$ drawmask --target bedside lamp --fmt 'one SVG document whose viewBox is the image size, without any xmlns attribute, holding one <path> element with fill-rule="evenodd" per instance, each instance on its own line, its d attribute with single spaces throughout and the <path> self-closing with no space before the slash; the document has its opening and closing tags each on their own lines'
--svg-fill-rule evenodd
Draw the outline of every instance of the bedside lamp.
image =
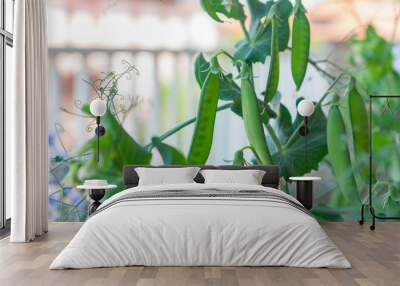
<svg viewBox="0 0 400 286">
<path fill-rule="evenodd" d="M 307 137 L 309 132 L 308 125 L 308 118 L 314 113 L 315 109 L 315 107 L 312 101 L 307 100 L 303 100 L 298 104 L 297 109 L 299 114 L 304 117 L 304 124 L 300 127 L 299 132 L 299 134 L 305 138 L 305 159 L 307 162 Z"/>
<path fill-rule="evenodd" d="M 107 105 L 106 105 L 105 101 L 104 101 L 100 99 L 94 99 L 90 104 L 90 111 L 92 115 L 96 117 L 96 122 L 97 126 L 95 130 L 95 133 L 97 137 L 97 162 L 99 162 L 99 147 L 100 149 L 99 143 L 100 137 L 104 135 L 106 131 L 104 127 L 100 125 L 101 121 L 101 116 L 102 116 L 106 113 L 107 109 Z"/>
</svg>

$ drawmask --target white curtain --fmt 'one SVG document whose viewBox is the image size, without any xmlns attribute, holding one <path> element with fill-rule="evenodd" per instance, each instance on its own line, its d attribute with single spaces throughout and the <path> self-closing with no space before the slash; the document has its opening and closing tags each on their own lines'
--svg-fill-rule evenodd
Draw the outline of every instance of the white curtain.
<svg viewBox="0 0 400 286">
<path fill-rule="evenodd" d="M 32 240 L 46 232 L 48 227 L 47 214 L 48 171 L 47 136 L 47 21 L 45 0 L 19 0 L 15 2 L 14 43 L 14 49 L 13 94 L 6 99 L 7 110 L 6 115 L 6 145 L 6 163 L 7 167 L 6 180 L 6 186 L 11 190 L 11 231 L 10 242 L 27 242 Z"/>
</svg>

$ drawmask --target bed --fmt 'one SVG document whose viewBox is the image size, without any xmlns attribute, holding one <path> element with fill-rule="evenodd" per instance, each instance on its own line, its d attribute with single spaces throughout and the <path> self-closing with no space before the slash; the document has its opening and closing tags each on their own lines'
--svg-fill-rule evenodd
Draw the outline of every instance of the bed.
<svg viewBox="0 0 400 286">
<path fill-rule="evenodd" d="M 278 189 L 279 179 L 279 169 L 275 166 L 256 166 L 246 167 L 224 166 L 200 166 L 201 170 L 212 169 L 234 169 L 243 170 L 256 169 L 265 171 L 261 185 L 231 184 L 205 184 L 200 172 L 195 178 L 195 183 L 145 186 L 138 186 L 139 178 L 135 168 L 140 166 L 133 165 L 124 167 L 123 173 L 126 189 L 105 201 L 93 215 L 86 221 L 73 239 L 50 265 L 50 269 L 114 267 L 140 265 L 149 266 L 272 266 L 350 268 L 350 263 L 307 210 L 294 198 Z M 169 166 L 155 167 L 164 168 Z"/>
</svg>

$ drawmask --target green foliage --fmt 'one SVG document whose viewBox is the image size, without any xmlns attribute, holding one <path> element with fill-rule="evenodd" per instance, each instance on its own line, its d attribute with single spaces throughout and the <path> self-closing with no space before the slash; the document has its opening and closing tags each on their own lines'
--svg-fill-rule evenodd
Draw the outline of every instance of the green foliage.
<svg viewBox="0 0 400 286">
<path fill-rule="evenodd" d="M 393 66 L 392 44 L 380 37 L 372 27 L 368 28 L 365 39 L 358 40 L 353 37 L 350 41 L 351 51 L 349 59 L 356 80 L 351 80 L 345 99 L 348 109 L 344 119 L 340 110 L 343 99 L 339 99 L 331 108 L 327 119 L 322 109 L 323 102 L 343 76 L 337 78 L 326 93 L 316 105 L 315 113 L 309 118 L 308 159 L 304 160 L 305 141 L 298 131 L 304 120 L 299 116 L 293 119 L 287 107 L 279 103 L 279 53 L 288 49 L 288 40 L 292 38 L 291 71 L 297 90 L 303 84 L 309 60 L 310 38 L 310 26 L 301 1 L 297 0 L 294 9 L 289 0 L 265 1 L 247 0 L 250 22 L 246 27 L 245 1 L 200 0 L 203 10 L 215 21 L 238 21 L 243 31 L 243 38 L 235 46 L 233 55 L 223 50 L 216 51 L 207 60 L 202 53 L 196 57 L 194 67 L 196 80 L 201 90 L 200 100 L 196 117 L 187 120 L 159 136 L 154 136 L 148 145 L 142 147 L 124 130 L 113 105 L 113 99 L 118 93 L 118 80 L 136 69 L 130 65 L 121 73 L 111 72 L 103 74 L 102 78 L 88 83 L 94 88 L 98 97 L 108 99 L 109 111 L 101 120 L 107 131 L 100 141 L 100 164 L 96 163 L 97 138 L 90 139 L 77 152 L 78 159 L 69 161 L 69 171 L 64 180 L 73 186 L 88 178 L 101 177 L 121 185 L 121 169 L 126 164 L 150 164 L 152 148 L 156 148 L 165 164 L 205 164 L 209 156 L 213 139 L 215 118 L 218 111 L 229 109 L 243 119 L 249 145 L 235 152 L 233 160 L 234 165 L 265 164 L 279 164 L 284 179 L 294 175 L 300 176 L 316 169 L 328 154 L 337 185 L 329 205 L 317 204 L 312 212 L 320 220 L 342 220 L 348 215 L 353 216 L 354 206 L 360 205 L 360 192 L 355 177 L 366 170 L 358 162 L 366 153 L 368 130 L 367 113 L 365 109 L 365 94 L 356 87 L 363 87 L 367 93 L 400 93 L 400 78 Z M 393 132 L 400 132 L 400 125 L 393 126 L 393 119 L 386 114 L 379 116 L 374 113 L 374 120 L 380 124 L 380 129 L 375 131 L 373 148 L 379 160 L 385 161 L 385 170 L 390 169 L 391 182 L 379 181 L 375 187 L 379 213 L 398 214 L 400 201 L 399 187 L 400 181 L 400 152 L 388 148 L 397 142 Z M 187 157 L 179 150 L 162 141 L 195 122 L 190 149 Z M 266 63 L 269 59 L 269 71 L 266 90 L 257 96 L 254 86 L 253 64 Z M 218 58 L 227 57 L 237 72 L 226 72 L 219 65 Z M 292 35 L 289 28 L 289 16 L 294 13 Z M 250 150 L 253 156 L 251 160 L 246 160 L 245 150 Z M 224 105 L 218 106 L 218 100 L 226 101 Z M 349 148 L 349 142 L 353 142 L 355 148 Z M 238 78 L 234 78 L 233 74 L 239 74 Z M 83 111 L 88 114 L 88 106 Z M 393 158 L 389 163 L 385 158 Z M 63 158 L 54 158 L 58 162 Z"/>
<path fill-rule="evenodd" d="M 261 19 L 266 16 L 268 15 L 269 10 L 272 5 L 272 1 L 268 2 L 265 5 L 263 2 L 256 0 L 252 0 L 248 1 L 248 6 L 250 13 L 250 21 L 251 19 L 249 31 L 250 35 L 255 35 L 256 31 L 259 27 L 261 24 Z"/>
<path fill-rule="evenodd" d="M 240 97 L 240 89 L 234 80 L 232 74 L 224 74 L 219 72 L 221 68 L 217 68 L 217 73 L 218 72 L 220 76 L 219 95 L 219 99 L 223 100 L 227 100 L 229 101 L 234 100 Z M 205 59 L 203 54 L 199 53 L 196 57 L 195 62 L 195 77 L 198 84 L 200 88 L 201 88 L 210 70 L 210 63 Z"/>
<path fill-rule="evenodd" d="M 374 28 L 370 25 L 366 31 L 365 37 L 361 39 L 351 38 L 349 42 L 350 48 L 348 59 L 352 69 L 352 73 L 356 80 L 356 84 L 351 83 L 346 100 L 352 100 L 352 105 L 349 101 L 349 126 L 351 128 L 354 145 L 353 164 L 353 172 L 362 179 L 368 171 L 368 159 L 365 153 L 367 146 L 366 140 L 368 124 L 373 124 L 372 134 L 373 170 L 373 188 L 374 206 L 377 214 L 384 216 L 400 216 L 399 192 L 400 188 L 400 163 L 400 158 L 398 148 L 398 133 L 400 129 L 399 124 L 395 124 L 398 115 L 397 111 L 400 107 L 400 100 L 394 99 L 373 100 L 372 123 L 365 119 L 366 115 L 365 104 L 368 95 L 377 95 L 400 94 L 400 77 L 393 65 L 393 44 L 387 41 L 383 37 L 379 36 Z M 365 180 L 361 180 L 359 187 L 367 188 Z M 340 204 L 332 204 L 336 207 Z M 363 107 L 361 101 L 365 102 Z"/>
<path fill-rule="evenodd" d="M 399 215 L 400 204 L 397 202 L 400 198 L 399 194 L 400 186 L 400 157 L 398 135 L 399 125 L 393 123 L 398 117 L 397 113 L 400 107 L 400 103 L 399 99 L 388 99 L 390 100 L 375 101 L 372 115 L 373 125 L 372 133 L 373 139 L 372 143 L 373 161 L 373 189 L 374 203 L 376 210 L 379 214 L 388 216 L 395 215 Z"/>
<path fill-rule="evenodd" d="M 157 137 L 152 137 L 152 142 L 154 146 L 159 152 L 163 160 L 163 163 L 169 165 L 186 165 L 187 161 L 185 157 L 179 150 L 174 147 L 164 143 Z"/>
<path fill-rule="evenodd" d="M 353 73 L 356 77 L 357 81 L 361 84 L 368 94 L 400 94 L 400 75 L 394 70 L 392 49 L 393 45 L 377 34 L 377 33 L 373 26 L 368 26 L 366 33 L 365 38 L 361 39 L 351 38 L 350 43 L 350 51 L 348 55 L 348 59 L 353 69 Z"/>
<path fill-rule="evenodd" d="M 278 137 L 282 140 L 280 141 L 286 142 L 289 138 L 290 136 L 293 132 L 293 127 L 292 118 L 290 113 L 288 109 L 282 104 L 280 104 L 279 107 L 279 116 L 277 120 L 277 126 L 276 124 L 277 133 Z"/>
<path fill-rule="evenodd" d="M 277 128 L 279 137 L 283 143 L 283 147 L 275 153 L 273 155 L 273 161 L 280 166 L 282 176 L 286 179 L 296 174 L 305 174 L 313 170 L 317 170 L 320 163 L 327 154 L 326 139 L 326 118 L 319 105 L 317 107 L 309 123 L 309 128 L 310 132 L 307 138 L 307 147 L 308 153 L 307 160 L 305 160 L 305 139 L 300 135 L 298 131 L 303 122 L 301 118 L 297 117 L 293 123 L 290 115 L 285 106 L 281 105 L 281 111 L 277 121 Z"/>
<path fill-rule="evenodd" d="M 120 79 L 124 77 L 130 78 L 133 72 L 138 73 L 138 71 L 135 66 L 126 61 L 121 62 L 126 66 L 123 71 L 118 73 L 118 72 L 111 71 L 106 73 L 102 73 L 102 77 L 98 79 L 92 80 L 82 80 L 90 85 L 95 92 L 98 98 L 103 99 L 107 99 L 109 103 L 115 96 L 119 95 L 118 84 Z"/>
<path fill-rule="evenodd" d="M 121 171 L 124 165 L 133 164 L 149 164 L 152 157 L 151 153 L 138 143 L 127 133 L 113 114 L 109 110 L 102 118 L 102 124 L 106 129 L 106 134 L 100 138 L 100 161 L 98 164 L 96 159 L 97 149 L 97 138 L 93 138 L 89 140 L 78 150 L 77 155 L 82 157 L 71 162 L 69 166 L 69 171 L 64 179 L 64 184 L 74 186 L 80 184 L 87 179 L 102 178 L 118 184 L 119 188 L 115 192 L 121 191 L 123 184 L 121 176 Z M 89 106 L 85 105 L 82 111 L 89 114 Z M 88 159 L 84 154 L 90 154 Z"/>
<path fill-rule="evenodd" d="M 195 64 L 195 78 L 200 88 L 204 87 L 203 86 L 203 84 L 208 74 L 210 67 L 210 66 L 209 62 L 205 59 L 203 54 L 201 53 L 200 53 L 196 56 L 194 66 Z"/>
<path fill-rule="evenodd" d="M 310 119 L 310 133 L 308 137 L 308 160 L 304 161 L 304 138 L 300 136 L 298 131 L 302 123 L 302 118 L 298 116 L 293 121 L 289 112 L 285 106 L 280 103 L 278 111 L 272 108 L 270 102 L 279 91 L 277 90 L 279 82 L 279 52 L 286 50 L 290 36 L 288 20 L 292 12 L 292 4 L 286 0 L 261 2 L 257 0 L 246 1 L 250 12 L 250 25 L 248 30 L 242 18 L 238 18 L 245 37 L 237 43 L 233 56 L 224 51 L 218 51 L 212 55 L 209 63 L 201 54 L 197 58 L 195 64 L 195 75 L 201 88 L 204 83 L 205 77 L 209 70 L 213 69 L 212 61 L 216 61 L 219 56 L 227 56 L 238 71 L 241 83 L 239 88 L 231 74 L 217 68 L 220 73 L 220 84 L 219 99 L 232 101 L 231 111 L 243 118 L 246 133 L 250 146 L 238 150 L 234 155 L 233 164 L 240 165 L 250 164 L 245 158 L 244 149 L 250 149 L 256 158 L 251 163 L 272 164 L 279 164 L 284 178 L 295 175 L 302 175 L 316 169 L 328 153 L 326 128 L 327 120 L 321 108 L 322 102 L 330 92 L 327 92 L 318 104 L 315 113 Z M 301 1 L 296 1 L 294 30 L 292 36 L 292 75 L 298 89 L 302 86 L 306 72 L 309 54 L 310 38 L 310 28 Z M 257 62 L 264 63 L 269 55 L 269 71 L 266 89 L 262 95 L 265 99 L 261 101 L 255 92 L 252 65 Z M 334 210 L 326 206 L 321 205 L 316 207 L 315 214 L 319 219 L 328 219 L 340 220 L 344 218 Z M 216 6 L 212 6 L 212 1 L 208 1 L 202 4 L 207 13 L 217 21 L 222 21 L 218 14 L 223 14 L 232 20 L 236 19 L 220 11 L 217 7 L 221 1 L 215 1 Z M 340 76 L 333 83 L 329 90 L 340 80 Z M 267 136 L 263 128 L 268 130 Z"/>
<path fill-rule="evenodd" d="M 123 184 L 121 176 L 121 171 L 124 165 L 131 164 L 149 164 L 152 157 L 151 153 L 133 139 L 125 130 L 122 126 L 114 106 L 113 100 L 115 96 L 119 95 L 118 84 L 119 80 L 123 77 L 130 77 L 132 72 L 137 72 L 136 68 L 132 65 L 125 61 L 126 68 L 121 73 L 113 72 L 103 73 L 103 77 L 90 81 L 86 81 L 93 89 L 96 93 L 98 98 L 106 100 L 108 108 L 106 114 L 101 118 L 101 123 L 106 129 L 105 135 L 101 137 L 99 144 L 100 152 L 99 163 L 97 163 L 97 138 L 93 137 L 77 150 L 76 159 L 70 161 L 69 166 L 69 170 L 63 181 L 67 185 L 74 186 L 81 183 L 86 179 L 99 178 L 103 178 L 115 183 L 120 187 L 113 192 L 119 192 L 122 188 Z M 82 107 L 82 112 L 87 115 L 91 116 L 88 103 Z"/>
<path fill-rule="evenodd" d="M 244 21 L 246 18 L 243 8 L 243 5 L 237 0 L 226 1 L 220 0 L 201 0 L 200 2 L 202 7 L 208 14 L 212 18 L 218 22 L 222 22 L 217 13 L 225 15 L 226 17 L 242 21 Z"/>
<path fill-rule="evenodd" d="M 400 193 L 399 182 L 379 181 L 374 185 L 373 192 L 375 201 L 375 205 L 377 208 L 378 215 L 391 216 L 400 216 Z"/>
<path fill-rule="evenodd" d="M 242 18 L 231 17 L 226 13 L 221 12 L 220 8 L 221 1 L 202 1 L 203 8 L 213 19 L 220 20 L 215 18 L 219 12 L 234 20 L 239 20 L 244 33 L 244 39 L 237 44 L 235 52 L 233 56 L 224 51 L 220 51 L 213 54 L 209 62 L 200 54 L 195 60 L 195 73 L 198 84 L 202 87 L 207 69 L 212 69 L 212 62 L 222 55 L 227 56 L 238 70 L 241 82 L 241 94 L 238 93 L 239 89 L 232 76 L 219 69 L 221 81 L 220 88 L 220 99 L 234 102 L 230 110 L 243 118 L 247 136 L 250 144 L 253 149 L 259 162 L 266 164 L 280 164 L 285 178 L 295 174 L 300 175 L 317 168 L 319 163 L 326 154 L 326 135 L 324 131 L 326 120 L 322 112 L 315 114 L 316 120 L 313 127 L 314 131 L 310 138 L 310 161 L 305 164 L 301 163 L 304 156 L 304 139 L 298 135 L 298 128 L 301 123 L 292 124 L 290 116 L 284 106 L 281 107 L 282 112 L 274 112 L 269 103 L 278 92 L 279 76 L 279 52 L 287 49 L 290 33 L 288 20 L 293 8 L 292 4 L 287 0 L 261 2 L 257 0 L 247 1 L 250 13 L 250 26 L 248 30 Z M 252 69 L 252 64 L 259 62 L 264 62 L 270 54 L 270 66 L 266 89 L 264 93 L 264 104 L 255 93 Z M 278 138 L 270 126 L 270 121 L 275 118 L 278 122 L 279 134 L 286 131 L 285 138 Z M 244 159 L 240 160 L 244 153 L 238 151 L 235 162 L 242 164 Z M 264 127 L 268 129 L 274 143 L 271 143 L 264 133 Z M 308 55 L 303 52 L 301 61 L 308 60 Z M 302 5 L 299 1 L 296 6 L 297 12 Z M 270 149 L 275 150 L 272 157 Z M 271 145 L 275 143 L 275 149 Z M 305 43 L 309 43 L 309 39 Z"/>
</svg>

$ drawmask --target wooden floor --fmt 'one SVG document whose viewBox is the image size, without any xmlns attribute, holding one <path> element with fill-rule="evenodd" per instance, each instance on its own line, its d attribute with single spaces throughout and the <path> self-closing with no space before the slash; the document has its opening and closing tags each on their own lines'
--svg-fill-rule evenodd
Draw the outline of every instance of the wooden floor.
<svg viewBox="0 0 400 286">
<path fill-rule="evenodd" d="M 277 267 L 135 267 L 81 270 L 48 270 L 48 266 L 54 258 L 58 254 L 81 226 L 77 223 L 51 223 L 49 234 L 31 244 L 10 244 L 7 238 L 0 241 L 0 286 L 35 285 L 69 286 L 80 285 L 130 285 L 143 286 L 164 285 L 168 286 L 195 285 L 204 286 L 208 285 L 245 286 L 278 285 L 380 285 L 385 286 L 400 285 L 400 223 L 379 223 L 375 232 L 369 231 L 368 226 L 360 226 L 355 223 L 333 223 L 323 224 L 324 228 L 351 262 L 354 268 L 348 270 L 330 269 L 308 269 Z"/>
</svg>

